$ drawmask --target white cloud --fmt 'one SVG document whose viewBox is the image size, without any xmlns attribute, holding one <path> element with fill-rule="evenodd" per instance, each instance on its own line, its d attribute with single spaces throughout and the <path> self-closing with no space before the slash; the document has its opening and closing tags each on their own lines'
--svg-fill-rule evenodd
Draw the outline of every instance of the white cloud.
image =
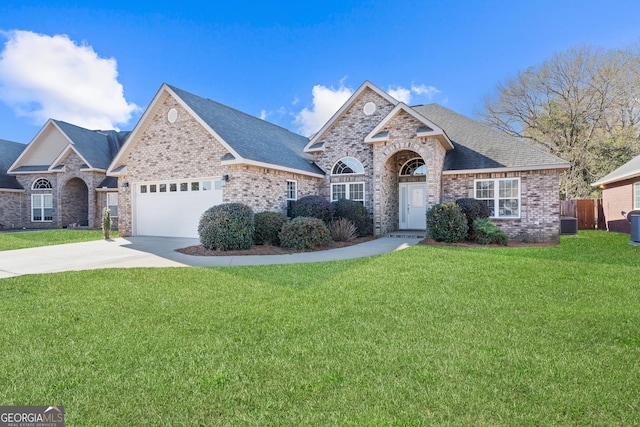
<svg viewBox="0 0 640 427">
<path fill-rule="evenodd" d="M 406 104 L 409 104 L 411 101 L 411 91 L 408 89 L 399 86 L 394 89 L 393 90 L 390 86 L 387 92 L 390 95 L 397 100 Z"/>
<path fill-rule="evenodd" d="M 118 124 L 126 124 L 131 118 L 133 113 L 141 109 L 134 104 L 127 102 L 123 94 L 123 86 L 118 82 L 117 64 L 114 58 L 100 58 L 91 46 L 75 44 L 67 35 L 48 36 L 27 31 L 15 31 L 1 33 L 9 39 L 0 55 L 0 99 L 14 110 L 17 115 L 29 118 L 40 125 L 50 118 L 66 121 L 90 129 L 113 129 Z"/>
<path fill-rule="evenodd" d="M 389 87 L 387 93 L 399 101 L 409 105 L 413 101 L 414 95 L 425 98 L 429 100 L 433 98 L 434 95 L 440 93 L 438 89 L 433 86 L 428 86 L 423 84 L 417 85 L 412 83 L 410 89 L 399 86 L 395 88 Z"/>
<path fill-rule="evenodd" d="M 262 109 L 260 113 L 260 119 L 265 120 L 267 119 L 268 114 L 266 110 L 264 109 Z"/>
<path fill-rule="evenodd" d="M 312 90 L 313 100 L 313 107 L 309 109 L 305 107 L 303 110 L 296 114 L 294 123 L 298 128 L 298 132 L 304 135 L 310 135 L 318 131 L 338 110 L 348 99 L 352 95 L 353 90 L 344 86 L 342 80 L 338 89 L 321 85 L 315 85 Z"/>
<path fill-rule="evenodd" d="M 427 86 L 423 84 L 419 85 L 414 85 L 412 82 L 411 91 L 414 93 L 418 95 L 424 95 L 429 99 L 430 99 L 436 94 L 440 93 L 440 90 L 439 90 L 433 86 Z"/>
</svg>

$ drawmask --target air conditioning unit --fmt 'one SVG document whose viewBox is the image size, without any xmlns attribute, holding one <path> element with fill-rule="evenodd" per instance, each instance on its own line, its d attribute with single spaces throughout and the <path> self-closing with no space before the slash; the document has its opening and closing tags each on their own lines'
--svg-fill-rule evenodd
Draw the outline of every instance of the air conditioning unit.
<svg viewBox="0 0 640 427">
<path fill-rule="evenodd" d="M 627 217 L 631 225 L 630 239 L 630 243 L 635 244 L 640 244 L 640 213 L 630 213 Z"/>
<path fill-rule="evenodd" d="M 563 235 L 576 235 L 578 232 L 578 222 L 577 218 L 569 217 L 561 217 L 560 226 L 560 233 Z"/>
</svg>

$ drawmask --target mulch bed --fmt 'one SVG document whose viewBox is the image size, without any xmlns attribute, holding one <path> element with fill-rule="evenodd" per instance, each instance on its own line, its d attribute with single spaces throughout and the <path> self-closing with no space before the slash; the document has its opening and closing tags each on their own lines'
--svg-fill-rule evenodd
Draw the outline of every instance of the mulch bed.
<svg viewBox="0 0 640 427">
<path fill-rule="evenodd" d="M 301 252 L 310 252 L 310 251 L 292 250 L 270 245 L 254 245 L 252 248 L 244 250 L 220 251 L 216 251 L 208 250 L 201 245 L 197 245 L 175 250 L 186 255 L 199 256 L 236 256 L 259 255 L 276 255 L 291 254 Z M 311 251 L 320 251 L 350 246 L 372 240 L 374 237 L 369 236 L 367 237 L 357 238 L 347 242 L 332 242 L 331 246 L 319 247 Z"/>
</svg>

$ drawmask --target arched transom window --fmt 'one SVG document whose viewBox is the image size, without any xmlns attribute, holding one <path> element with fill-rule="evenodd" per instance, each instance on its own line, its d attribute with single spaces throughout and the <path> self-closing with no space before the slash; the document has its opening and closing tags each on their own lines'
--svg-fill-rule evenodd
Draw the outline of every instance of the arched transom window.
<svg viewBox="0 0 640 427">
<path fill-rule="evenodd" d="M 39 190 L 52 189 L 52 186 L 49 180 L 44 178 L 39 178 L 33 182 L 32 189 L 35 190 Z"/>
<path fill-rule="evenodd" d="M 426 175 L 426 166 L 424 160 L 421 158 L 415 158 L 410 160 L 403 165 L 401 169 L 400 176 L 422 176 Z"/>
<path fill-rule="evenodd" d="M 332 170 L 332 175 L 357 174 L 363 174 L 364 170 L 363 166 L 360 161 L 352 157 L 345 157 L 336 162 Z"/>
</svg>

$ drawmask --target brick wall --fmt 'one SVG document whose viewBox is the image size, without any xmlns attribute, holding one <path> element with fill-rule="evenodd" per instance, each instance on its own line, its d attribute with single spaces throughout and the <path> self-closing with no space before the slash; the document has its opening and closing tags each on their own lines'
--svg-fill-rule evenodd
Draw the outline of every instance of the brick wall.
<svg viewBox="0 0 640 427">
<path fill-rule="evenodd" d="M 4 191 L 0 190 L 0 222 L 4 227 L 4 229 L 21 228 L 24 226 L 23 217 L 23 212 L 24 208 L 23 204 L 24 196 L 24 192 Z"/>
<path fill-rule="evenodd" d="M 474 179 L 507 178 L 519 177 L 521 188 L 521 216 L 517 219 L 492 219 L 500 228 L 508 234 L 511 240 L 533 242 L 555 242 L 559 241 L 560 223 L 559 174 L 563 171 L 555 170 L 536 171 L 457 175 L 443 175 L 443 202 L 454 201 L 459 198 L 474 198 Z"/>
</svg>

